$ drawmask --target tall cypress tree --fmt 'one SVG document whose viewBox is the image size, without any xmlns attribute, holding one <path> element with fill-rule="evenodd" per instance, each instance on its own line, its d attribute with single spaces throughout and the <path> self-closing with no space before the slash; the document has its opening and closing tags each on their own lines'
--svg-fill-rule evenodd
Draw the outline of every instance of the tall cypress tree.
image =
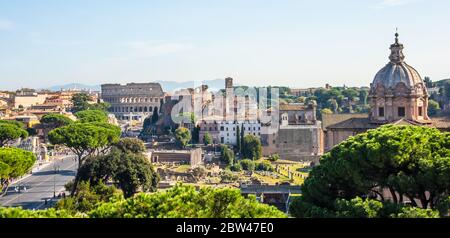
<svg viewBox="0 0 450 238">
<path fill-rule="evenodd" d="M 241 132 L 239 125 L 237 127 L 237 134 L 236 132 L 237 140 L 237 144 L 236 142 L 237 146 L 237 150 L 240 154 L 241 150 L 241 144 L 242 146 L 241 141 L 241 135 L 240 130 Z"/>
<path fill-rule="evenodd" d="M 152 123 L 153 124 L 155 124 L 159 119 L 158 109 L 156 106 L 153 111 L 152 118 L 151 117 Z"/>
<path fill-rule="evenodd" d="M 245 132 L 244 124 L 242 124 L 241 129 L 241 133 L 240 137 L 241 135 L 240 142 L 240 154 L 242 154 L 242 152 L 244 148 L 243 149 L 243 144 Z"/>
</svg>

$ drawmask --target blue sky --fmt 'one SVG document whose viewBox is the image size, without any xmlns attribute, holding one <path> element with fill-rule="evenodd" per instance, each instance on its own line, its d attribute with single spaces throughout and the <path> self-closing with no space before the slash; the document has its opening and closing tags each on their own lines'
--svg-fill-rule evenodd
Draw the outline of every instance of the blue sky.
<svg viewBox="0 0 450 238">
<path fill-rule="evenodd" d="M 401 42 L 405 44 L 406 61 L 417 69 L 424 76 L 429 76 L 434 80 L 450 78 L 450 1 L 446 0 L 317 0 L 126 0 L 0 0 L 0 89 L 14 89 L 22 87 L 44 87 L 76 82 L 87 84 L 142 82 L 165 80 L 175 81 L 208 80 L 233 76 L 238 84 L 255 85 L 283 85 L 295 87 L 306 87 L 321 86 L 327 83 L 334 85 L 368 86 L 378 70 L 388 62 L 389 46 L 394 40 L 395 27 L 399 28 Z"/>
</svg>

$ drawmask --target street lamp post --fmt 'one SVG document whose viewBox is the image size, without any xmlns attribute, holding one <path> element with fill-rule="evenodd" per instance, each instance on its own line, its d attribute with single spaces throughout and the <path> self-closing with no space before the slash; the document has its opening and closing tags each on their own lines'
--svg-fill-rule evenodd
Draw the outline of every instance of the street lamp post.
<svg viewBox="0 0 450 238">
<path fill-rule="evenodd" d="M 21 183 L 19 183 L 18 186 L 18 194 L 19 192 L 18 197 L 18 201 L 20 204 L 21 192 Z"/>
<path fill-rule="evenodd" d="M 54 174 L 53 179 L 54 191 L 53 198 L 56 198 L 56 177 L 58 166 L 57 167 L 57 163 L 55 160 L 54 165 Z"/>
<path fill-rule="evenodd" d="M 54 174 L 53 179 L 54 185 L 53 183 L 54 187 L 54 191 L 53 198 L 56 198 L 56 165 L 54 165 Z"/>
</svg>

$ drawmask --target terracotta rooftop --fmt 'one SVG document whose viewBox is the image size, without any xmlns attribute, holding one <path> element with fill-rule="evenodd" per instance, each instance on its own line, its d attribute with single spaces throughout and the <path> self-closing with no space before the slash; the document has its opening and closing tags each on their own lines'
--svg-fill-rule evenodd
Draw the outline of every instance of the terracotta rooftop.
<svg viewBox="0 0 450 238">
<path fill-rule="evenodd" d="M 374 129 L 378 127 L 380 125 L 370 123 L 370 119 L 368 117 L 364 118 L 360 118 L 354 117 L 355 118 L 351 118 L 333 125 L 328 126 L 327 129 Z"/>
<path fill-rule="evenodd" d="M 442 117 L 432 118 L 432 126 L 439 129 L 445 129 L 449 131 L 450 131 L 450 117 L 446 116 L 448 117 Z"/>
<path fill-rule="evenodd" d="M 283 111 L 300 111 L 308 109 L 308 106 L 306 106 L 302 104 L 281 104 L 280 106 L 280 110 Z"/>
<path fill-rule="evenodd" d="M 326 130 L 328 127 L 353 118 L 368 118 L 368 114 L 323 114 L 322 117 L 322 126 L 323 130 Z"/>
</svg>

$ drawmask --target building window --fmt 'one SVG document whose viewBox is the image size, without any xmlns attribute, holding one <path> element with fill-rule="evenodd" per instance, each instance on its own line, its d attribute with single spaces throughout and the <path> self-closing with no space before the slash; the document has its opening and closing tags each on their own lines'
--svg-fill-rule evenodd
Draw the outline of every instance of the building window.
<svg viewBox="0 0 450 238">
<path fill-rule="evenodd" d="M 423 116 L 423 108 L 421 105 L 419 108 L 419 116 Z"/>
<path fill-rule="evenodd" d="M 398 116 L 401 117 L 405 117 L 405 107 L 399 107 L 398 110 Z"/>
<path fill-rule="evenodd" d="M 379 117 L 384 117 L 385 115 L 384 111 L 384 107 L 379 107 L 378 113 Z"/>
</svg>

